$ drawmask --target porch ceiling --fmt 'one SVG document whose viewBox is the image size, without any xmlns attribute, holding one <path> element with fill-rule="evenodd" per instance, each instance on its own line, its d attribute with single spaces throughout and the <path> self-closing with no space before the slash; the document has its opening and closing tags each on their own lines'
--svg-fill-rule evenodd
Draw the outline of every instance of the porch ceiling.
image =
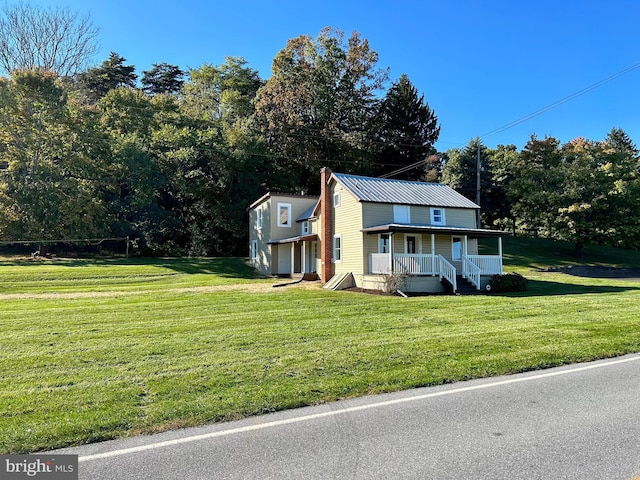
<svg viewBox="0 0 640 480">
<path fill-rule="evenodd" d="M 308 235 L 304 235 L 274 240 L 267 242 L 271 245 L 280 244 L 294 243 L 304 241 L 318 241 L 318 234 L 310 234 Z"/>
<path fill-rule="evenodd" d="M 506 232 L 494 230 L 457 227 L 447 226 L 438 226 L 418 224 L 385 224 L 377 226 L 369 227 L 362 229 L 361 231 L 368 234 L 393 233 L 411 233 L 434 234 L 466 235 L 474 238 L 493 237 L 499 237 L 507 235 Z"/>
</svg>

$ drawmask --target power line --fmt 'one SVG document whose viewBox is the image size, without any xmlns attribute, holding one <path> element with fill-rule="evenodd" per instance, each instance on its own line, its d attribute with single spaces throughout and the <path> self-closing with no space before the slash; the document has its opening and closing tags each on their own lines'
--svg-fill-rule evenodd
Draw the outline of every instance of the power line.
<svg viewBox="0 0 640 480">
<path fill-rule="evenodd" d="M 507 130 L 513 127 L 521 124 L 573 99 L 599 87 L 615 79 L 640 67 L 640 63 L 637 63 L 621 71 L 611 75 L 597 82 L 571 94 L 536 111 L 480 136 L 481 139 Z"/>
</svg>

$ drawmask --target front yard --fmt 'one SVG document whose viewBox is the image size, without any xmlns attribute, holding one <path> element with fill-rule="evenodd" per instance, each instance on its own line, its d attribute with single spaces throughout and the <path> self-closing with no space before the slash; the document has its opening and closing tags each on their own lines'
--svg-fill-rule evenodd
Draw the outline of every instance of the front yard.
<svg viewBox="0 0 640 480">
<path fill-rule="evenodd" d="M 538 271 L 539 264 L 560 265 L 565 261 L 525 257 L 514 239 L 510 266 L 507 259 L 505 271 L 517 270 L 531 280 L 528 293 L 499 296 L 441 296 L 406 298 L 325 291 L 313 283 L 272 289 L 273 280 L 256 278 L 239 260 L 193 260 L 0 262 L 0 453 L 29 452 L 234 418 L 354 396 L 509 373 L 640 351 L 640 282 L 621 279 L 595 279 Z M 625 266 L 638 261 L 636 254 L 625 254 Z M 601 258 L 594 263 L 610 264 L 614 261 Z"/>
</svg>

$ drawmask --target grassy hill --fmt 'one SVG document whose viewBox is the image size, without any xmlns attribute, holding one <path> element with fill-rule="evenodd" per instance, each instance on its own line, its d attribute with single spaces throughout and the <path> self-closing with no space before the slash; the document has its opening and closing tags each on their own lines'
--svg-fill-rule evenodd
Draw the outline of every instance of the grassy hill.
<svg viewBox="0 0 640 480">
<path fill-rule="evenodd" d="M 257 277 L 242 259 L 53 260 L 3 259 L 0 265 L 0 453 L 29 452 L 240 417 L 360 395 L 516 372 L 640 351 L 640 282 L 623 279 L 597 279 L 544 271 L 547 267 L 587 264 L 624 267 L 640 267 L 640 254 L 612 249 L 587 249 L 584 261 L 570 258 L 571 246 L 551 241 L 511 238 L 505 239 L 505 271 L 518 271 L 530 279 L 529 291 L 519 294 L 475 296 L 390 297 L 326 291 L 314 283 L 273 289 L 274 280 Z"/>
</svg>

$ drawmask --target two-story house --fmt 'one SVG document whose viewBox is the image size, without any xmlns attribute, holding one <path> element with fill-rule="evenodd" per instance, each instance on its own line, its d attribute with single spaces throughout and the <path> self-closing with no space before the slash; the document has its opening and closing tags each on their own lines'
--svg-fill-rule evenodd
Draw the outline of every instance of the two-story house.
<svg viewBox="0 0 640 480">
<path fill-rule="evenodd" d="M 439 292 L 457 288 L 458 277 L 462 276 L 479 289 L 484 288 L 493 274 L 502 273 L 502 232 L 477 228 L 476 222 L 478 206 L 446 185 L 431 183 L 375 178 L 336 173 L 323 169 L 321 173 L 321 197 L 310 197 L 267 194 L 250 206 L 250 254 L 252 265 L 265 274 L 317 274 L 325 282 L 351 284 L 365 288 L 382 288 L 386 276 L 400 274 L 404 276 L 404 289 L 408 292 Z M 478 255 L 478 238 L 497 237 L 496 255 Z"/>
</svg>

